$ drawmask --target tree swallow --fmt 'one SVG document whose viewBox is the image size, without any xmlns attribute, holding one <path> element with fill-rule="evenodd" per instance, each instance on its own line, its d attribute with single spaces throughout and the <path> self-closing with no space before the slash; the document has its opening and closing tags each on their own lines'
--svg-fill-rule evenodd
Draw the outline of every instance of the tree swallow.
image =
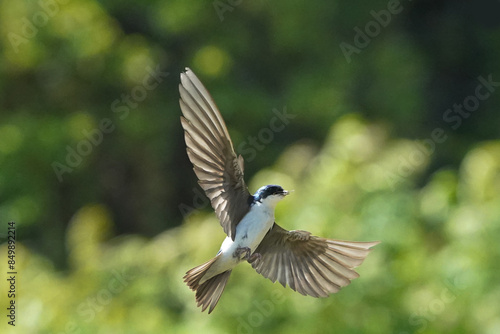
<svg viewBox="0 0 500 334">
<path fill-rule="evenodd" d="M 244 162 L 241 155 L 237 156 L 223 118 L 209 93 L 191 69 L 187 68 L 185 72 L 181 73 L 180 94 L 180 106 L 183 114 L 180 118 L 184 132 L 188 155 L 201 186 L 210 200 L 222 227 L 227 236 L 216 256 L 207 262 L 188 271 L 184 277 L 184 281 L 196 294 L 197 305 L 212 312 L 219 300 L 233 268 L 241 262 L 248 261 L 257 272 L 273 282 L 279 281 L 284 287 L 288 286 L 301 294 L 316 297 L 325 297 L 337 292 L 360 275 L 352 269 L 361 264 L 369 253 L 371 248 L 380 242 L 355 242 L 330 239 L 312 236 L 310 232 L 299 230 L 288 231 L 276 224 L 274 215 L 275 207 L 289 192 L 278 185 L 267 185 L 260 188 L 254 195 L 250 194 L 244 180 Z"/>
</svg>

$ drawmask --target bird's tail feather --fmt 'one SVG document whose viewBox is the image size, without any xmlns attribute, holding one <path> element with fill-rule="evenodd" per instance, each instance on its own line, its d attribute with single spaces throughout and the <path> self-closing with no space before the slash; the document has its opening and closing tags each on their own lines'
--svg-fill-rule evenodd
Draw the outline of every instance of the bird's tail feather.
<svg viewBox="0 0 500 334">
<path fill-rule="evenodd" d="M 197 306 L 201 306 L 203 312 L 209 306 L 209 315 L 217 304 L 225 287 L 231 273 L 231 269 L 205 280 L 201 285 L 200 282 L 211 266 L 215 263 L 219 256 L 216 257 L 207 262 L 188 271 L 184 277 L 184 281 L 192 290 L 196 292 L 196 298 Z"/>
</svg>

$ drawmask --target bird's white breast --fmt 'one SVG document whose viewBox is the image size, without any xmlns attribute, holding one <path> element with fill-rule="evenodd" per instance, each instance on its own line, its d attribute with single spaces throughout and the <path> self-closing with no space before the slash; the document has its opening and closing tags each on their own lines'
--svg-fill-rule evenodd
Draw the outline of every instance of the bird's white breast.
<svg viewBox="0 0 500 334">
<path fill-rule="evenodd" d="M 245 247 L 249 247 L 253 253 L 272 226 L 274 222 L 274 210 L 260 203 L 255 203 L 236 227 L 235 239 L 234 241 L 228 237 L 225 239 L 221 247 L 221 252 L 231 254 L 238 248 Z"/>
<path fill-rule="evenodd" d="M 216 261 L 208 271 L 203 280 L 205 280 L 227 270 L 229 270 L 236 266 L 242 259 L 232 257 L 234 253 L 238 248 L 249 247 L 252 253 L 254 252 L 266 234 L 272 227 L 274 223 L 274 209 L 264 204 L 258 202 L 254 204 L 248 212 L 236 227 L 235 240 L 233 241 L 230 237 L 226 237 L 221 246 L 220 251 L 221 255 L 218 261 Z"/>
<path fill-rule="evenodd" d="M 275 211 L 260 203 L 255 203 L 236 228 L 235 243 L 240 247 L 249 247 L 253 253 L 272 226 L 274 222 L 274 212 Z"/>
</svg>

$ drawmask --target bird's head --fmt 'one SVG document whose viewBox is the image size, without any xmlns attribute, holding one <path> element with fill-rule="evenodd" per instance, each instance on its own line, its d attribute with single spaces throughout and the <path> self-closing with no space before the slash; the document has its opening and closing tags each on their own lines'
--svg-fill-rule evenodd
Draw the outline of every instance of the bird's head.
<svg viewBox="0 0 500 334">
<path fill-rule="evenodd" d="M 285 196 L 289 194 L 289 191 L 284 190 L 281 186 L 277 185 L 267 185 L 258 189 L 254 196 L 254 200 L 263 203 L 263 204 L 274 208 L 278 202 L 282 200 Z"/>
</svg>

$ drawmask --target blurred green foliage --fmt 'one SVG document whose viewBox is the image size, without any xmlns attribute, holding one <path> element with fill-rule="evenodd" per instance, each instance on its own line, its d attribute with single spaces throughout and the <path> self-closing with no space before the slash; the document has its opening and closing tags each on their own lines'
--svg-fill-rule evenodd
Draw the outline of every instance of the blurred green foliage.
<svg viewBox="0 0 500 334">
<path fill-rule="evenodd" d="M 500 95 L 494 83 L 487 89 L 483 80 L 500 81 L 500 28 L 490 3 L 440 1 L 400 2 L 401 10 L 365 44 L 347 58 L 340 46 L 343 42 L 356 46 L 356 26 L 362 30 L 388 7 L 388 1 L 357 3 L 341 0 L 321 3 L 277 1 L 157 1 L 70 0 L 14 1 L 0 0 L 0 217 L 4 228 L 0 228 L 0 269 L 5 273 L 7 243 L 3 242 L 8 221 L 17 221 L 18 323 L 15 329 L 1 322 L 2 333 L 259 333 L 328 332 L 353 333 L 498 333 L 500 329 L 500 271 L 498 267 L 500 230 L 500 142 L 498 138 Z M 210 90 L 226 121 L 236 147 L 245 142 L 253 148 L 244 168 L 251 192 L 265 184 L 276 183 L 296 191 L 277 207 L 277 220 L 285 229 L 303 228 L 317 235 L 350 240 L 382 240 L 359 270 L 361 277 L 341 292 L 326 299 L 307 298 L 260 277 L 247 264 L 236 269 L 214 313 L 209 316 L 197 310 L 193 294 L 182 282 L 183 273 L 216 253 L 224 235 L 210 207 L 203 204 L 185 149 L 179 118 L 178 74 L 189 65 Z M 258 137 L 277 111 L 286 110 L 295 117 L 267 143 L 251 146 L 249 136 Z M 456 112 L 453 105 L 475 100 L 479 103 L 473 112 Z M 184 217 L 178 206 L 202 207 Z M 7 280 L 0 280 L 0 295 L 8 291 Z M 1 297 L 0 308 L 5 310 L 9 299 Z M 479 91 L 488 98 L 477 98 Z"/>
</svg>

